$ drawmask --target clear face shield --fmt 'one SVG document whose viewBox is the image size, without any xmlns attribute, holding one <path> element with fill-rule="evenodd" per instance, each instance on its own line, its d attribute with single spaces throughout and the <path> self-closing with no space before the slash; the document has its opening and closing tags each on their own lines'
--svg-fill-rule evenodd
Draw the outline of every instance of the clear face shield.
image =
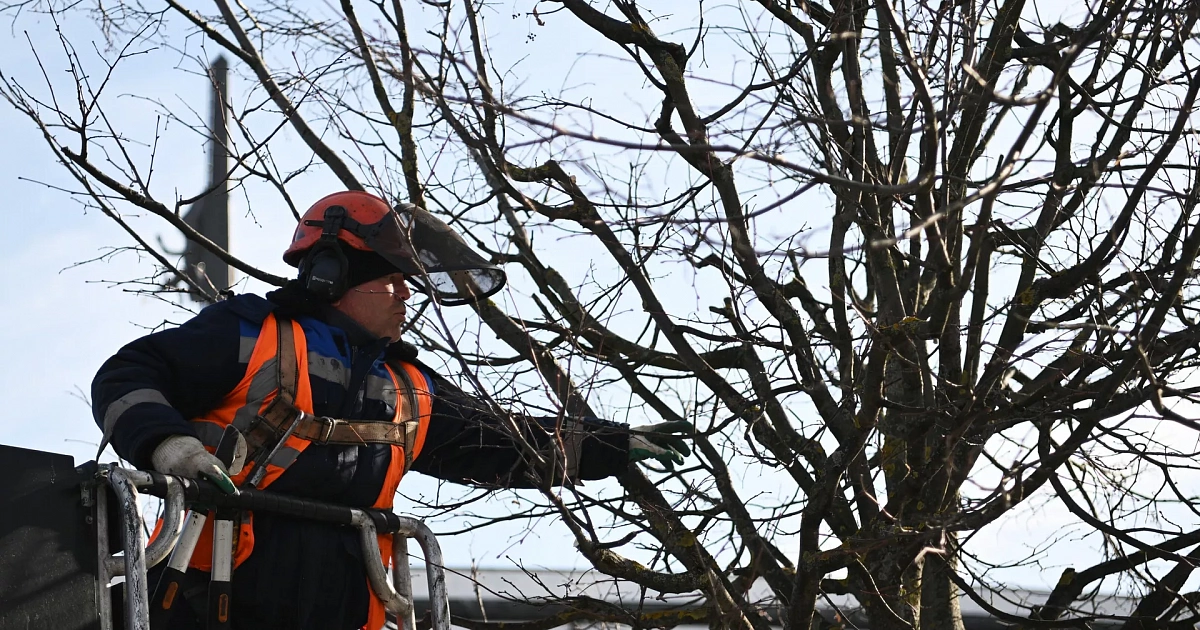
<svg viewBox="0 0 1200 630">
<path fill-rule="evenodd" d="M 464 305 L 484 300 L 499 291 L 507 280 L 503 270 L 487 261 L 473 250 L 451 227 L 422 208 L 409 204 L 399 204 L 378 222 L 371 225 L 361 225 L 359 233 L 368 247 L 400 269 L 414 288 L 430 296 L 435 302 L 444 306 Z"/>
</svg>

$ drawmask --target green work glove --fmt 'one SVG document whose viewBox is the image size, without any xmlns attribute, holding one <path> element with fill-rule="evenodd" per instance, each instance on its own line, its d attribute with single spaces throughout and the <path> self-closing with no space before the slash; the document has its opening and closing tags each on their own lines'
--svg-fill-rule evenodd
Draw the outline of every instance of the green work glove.
<svg viewBox="0 0 1200 630">
<path fill-rule="evenodd" d="M 175 435 L 165 439 L 152 453 L 151 459 L 154 469 L 161 473 L 194 479 L 202 476 L 217 485 L 223 492 L 235 495 L 240 493 L 228 475 L 225 465 L 215 456 L 207 452 L 202 443 L 194 437 L 182 435 Z"/>
<path fill-rule="evenodd" d="M 653 458 L 672 471 L 676 464 L 683 465 L 685 457 L 691 454 L 691 450 L 685 441 L 681 436 L 691 435 L 695 430 L 691 422 L 675 421 L 630 428 L 628 457 L 631 463 Z"/>
</svg>

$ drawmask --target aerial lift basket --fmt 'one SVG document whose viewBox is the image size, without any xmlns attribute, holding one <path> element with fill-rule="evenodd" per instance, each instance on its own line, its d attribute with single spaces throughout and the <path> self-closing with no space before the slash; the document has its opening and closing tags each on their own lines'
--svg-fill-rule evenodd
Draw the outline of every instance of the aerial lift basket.
<svg viewBox="0 0 1200 630">
<path fill-rule="evenodd" d="M 149 629 L 152 608 L 146 570 L 172 557 L 171 566 L 186 566 L 197 531 L 211 508 L 220 515 L 250 510 L 355 527 L 362 541 L 368 581 L 390 614 L 408 630 L 416 628 L 407 543 L 413 537 L 422 549 L 425 560 L 433 630 L 449 630 L 449 608 L 440 547 L 431 531 L 419 520 L 382 510 L 362 509 L 310 501 L 252 489 L 243 490 L 239 496 L 225 495 L 210 483 L 90 462 L 77 467 L 70 456 L 0 446 L 0 533 L 0 630 L 18 629 L 77 630 Z M 156 538 L 146 546 L 138 494 L 154 495 L 163 499 L 162 523 Z M 123 624 L 115 619 L 109 585 L 119 576 L 124 576 Z M 376 543 L 376 534 L 393 535 L 390 577 Z M 222 563 L 218 557 L 214 570 L 216 575 Z M 204 506 L 190 513 L 191 506 Z"/>
</svg>

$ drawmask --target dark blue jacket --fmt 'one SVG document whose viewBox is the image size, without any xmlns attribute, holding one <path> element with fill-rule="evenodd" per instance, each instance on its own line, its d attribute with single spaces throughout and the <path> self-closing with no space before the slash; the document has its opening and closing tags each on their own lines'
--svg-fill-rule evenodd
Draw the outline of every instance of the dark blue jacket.
<svg viewBox="0 0 1200 630">
<path fill-rule="evenodd" d="M 156 332 L 129 343 L 101 367 L 91 387 L 96 424 L 110 428 L 111 442 L 119 455 L 140 468 L 149 468 L 152 451 L 169 435 L 196 435 L 187 419 L 203 415 L 215 407 L 243 378 L 261 321 L 272 311 L 299 322 L 306 332 L 315 415 L 347 419 L 391 420 L 394 410 L 382 400 L 367 395 L 369 377 L 385 377 L 384 359 L 397 358 L 419 365 L 434 395 L 432 415 L 423 449 L 411 469 L 450 481 L 508 487 L 529 487 L 532 479 L 523 457 L 488 406 L 458 388 L 416 360 L 415 348 L 403 343 L 387 345 L 292 285 L 265 298 L 247 294 L 213 305 L 180 326 Z M 238 627 L 356 628 L 365 623 L 368 596 L 357 536 L 351 531 L 315 523 L 255 515 L 255 552 L 234 574 L 234 619 Z M 311 445 L 273 485 L 271 491 L 358 507 L 369 507 L 379 495 L 392 456 L 388 445 L 346 446 Z M 628 436 L 623 425 L 580 418 L 578 428 L 584 432 L 577 479 L 598 479 L 626 471 Z M 523 419 L 521 423 L 530 442 L 548 448 L 554 419 Z"/>
</svg>

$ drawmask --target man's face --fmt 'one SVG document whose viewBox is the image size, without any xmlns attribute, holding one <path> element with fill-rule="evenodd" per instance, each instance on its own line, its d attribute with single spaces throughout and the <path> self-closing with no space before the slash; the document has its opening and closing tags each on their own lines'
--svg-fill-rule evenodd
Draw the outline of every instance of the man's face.
<svg viewBox="0 0 1200 630">
<path fill-rule="evenodd" d="M 403 273 L 394 273 L 353 287 L 337 301 L 333 303 L 333 307 L 356 321 L 366 330 L 379 337 L 387 337 L 394 341 L 399 339 L 401 329 L 406 317 L 405 301 L 411 297 L 411 292 L 405 283 Z"/>
</svg>

